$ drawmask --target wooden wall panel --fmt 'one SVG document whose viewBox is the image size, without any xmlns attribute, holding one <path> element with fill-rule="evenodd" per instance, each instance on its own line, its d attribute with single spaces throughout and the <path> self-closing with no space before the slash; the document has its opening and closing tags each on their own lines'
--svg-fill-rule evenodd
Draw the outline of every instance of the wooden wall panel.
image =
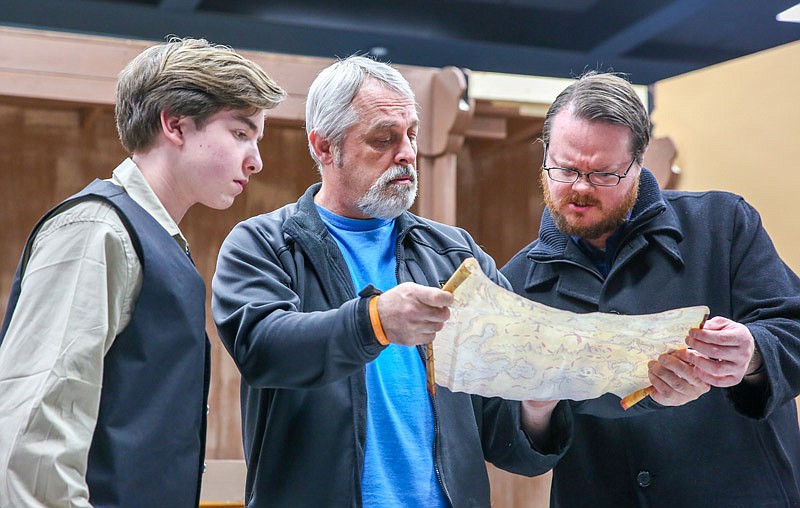
<svg viewBox="0 0 800 508">
<path fill-rule="evenodd" d="M 482 139 L 468 138 L 459 155 L 458 164 L 457 224 L 469 231 L 479 244 L 502 266 L 516 253 L 536 237 L 544 205 L 538 182 L 538 176 L 543 154 L 541 144 L 535 142 L 539 135 L 541 124 L 540 118 L 517 120 L 517 130 L 526 132 L 526 135 L 497 141 Z"/>
<path fill-rule="evenodd" d="M 7 102 L 0 102 L 0 196 L 2 200 L 2 213 L 0 217 L 0 239 L 4 248 L 0 252 L 0 303 L 5 307 L 16 264 L 28 234 L 42 214 L 59 201 L 73 193 L 97 176 L 107 175 L 124 155 L 113 124 L 113 113 L 109 107 L 100 110 L 98 122 L 83 122 L 87 111 L 73 106 L 68 108 L 38 103 L 34 106 L 22 106 Z"/>
<path fill-rule="evenodd" d="M 512 474 L 499 469 L 487 463 L 487 468 L 491 485 L 491 501 L 492 507 L 499 508 L 549 508 L 550 492 L 552 473 L 549 472 L 543 475 L 531 478 Z"/>
</svg>

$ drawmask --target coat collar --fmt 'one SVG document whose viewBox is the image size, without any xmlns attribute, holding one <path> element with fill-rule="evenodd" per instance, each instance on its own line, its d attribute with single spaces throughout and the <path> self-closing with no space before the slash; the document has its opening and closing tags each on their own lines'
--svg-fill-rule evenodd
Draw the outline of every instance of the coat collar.
<svg viewBox="0 0 800 508">
<path fill-rule="evenodd" d="M 653 174 L 643 167 L 641 174 L 638 197 L 618 248 L 615 264 L 609 276 L 642 249 L 652 244 L 659 247 L 677 263 L 684 264 L 678 246 L 683 237 L 679 222 L 673 210 L 668 206 Z M 527 257 L 537 262 L 546 264 L 563 262 L 583 267 L 587 271 L 594 274 L 592 278 L 596 280 L 602 278 L 582 250 L 565 234 L 558 230 L 549 209 L 545 208 L 541 222 L 539 236 L 527 253 Z M 526 286 L 532 287 L 556 276 L 555 267 L 547 269 L 530 270 Z"/>
</svg>

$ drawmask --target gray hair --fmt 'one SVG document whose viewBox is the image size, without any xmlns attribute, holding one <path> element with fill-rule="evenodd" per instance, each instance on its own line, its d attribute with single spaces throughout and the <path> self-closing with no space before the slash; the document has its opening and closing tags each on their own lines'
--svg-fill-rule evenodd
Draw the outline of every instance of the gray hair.
<svg viewBox="0 0 800 508">
<path fill-rule="evenodd" d="M 358 113 L 352 104 L 354 98 L 367 79 L 373 79 L 389 89 L 402 95 L 415 102 L 415 97 L 407 80 L 394 68 L 389 65 L 364 56 L 354 55 L 337 62 L 321 71 L 310 86 L 306 104 L 306 132 L 308 136 L 313 130 L 329 141 L 333 147 L 340 148 L 349 129 L 359 121 Z M 321 163 L 309 141 L 309 150 L 320 171 Z"/>
<path fill-rule="evenodd" d="M 640 165 L 643 155 L 649 143 L 650 135 L 650 121 L 646 109 L 630 83 L 619 75 L 612 73 L 601 73 L 590 71 L 581 76 L 558 95 L 552 104 L 546 115 L 542 133 L 542 140 L 545 145 L 549 145 L 552 122 L 556 115 L 565 108 L 576 117 L 584 120 L 597 121 L 626 126 L 631 131 L 631 154 Z"/>
</svg>

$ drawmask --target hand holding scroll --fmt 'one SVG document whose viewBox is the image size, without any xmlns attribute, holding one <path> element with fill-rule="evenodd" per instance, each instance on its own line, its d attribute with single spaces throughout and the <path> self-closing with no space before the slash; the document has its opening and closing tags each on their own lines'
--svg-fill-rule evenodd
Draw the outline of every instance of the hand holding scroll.
<svg viewBox="0 0 800 508">
<path fill-rule="evenodd" d="M 414 345 L 430 343 L 449 317 L 450 313 L 448 307 L 453 303 L 453 297 L 451 293 L 435 288 L 428 287 L 409 282 L 401 284 L 380 295 L 377 305 L 381 323 L 389 342 L 405 345 Z"/>
<path fill-rule="evenodd" d="M 650 394 L 654 401 L 666 406 L 678 406 L 694 400 L 710 390 L 710 385 L 703 381 L 694 363 L 705 357 L 699 353 L 686 349 L 681 349 L 673 352 L 660 355 L 657 361 L 649 361 L 648 366 L 648 376 L 653 388 Z"/>
<path fill-rule="evenodd" d="M 752 334 L 745 325 L 718 316 L 708 320 L 703 329 L 691 330 L 686 342 L 690 347 L 703 355 L 693 362 L 701 379 L 712 386 L 723 387 L 735 386 L 741 382 L 745 375 L 750 374 L 750 370 L 761 365 L 751 365 L 755 346 Z"/>
<path fill-rule="evenodd" d="M 622 406 L 626 409 L 648 395 L 661 404 L 671 406 L 681 405 L 694 400 L 708 391 L 711 386 L 730 387 L 740 383 L 753 367 L 752 361 L 755 344 L 752 335 L 747 327 L 742 324 L 717 316 L 705 322 L 701 327 L 691 329 L 685 343 L 692 349 L 682 349 L 661 355 L 658 360 L 649 362 L 648 367 L 648 377 L 653 385 L 623 399 Z"/>
</svg>

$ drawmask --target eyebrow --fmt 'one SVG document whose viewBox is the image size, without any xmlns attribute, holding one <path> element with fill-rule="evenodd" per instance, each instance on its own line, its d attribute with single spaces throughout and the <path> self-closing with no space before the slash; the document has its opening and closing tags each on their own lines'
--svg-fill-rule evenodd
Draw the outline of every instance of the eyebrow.
<svg viewBox="0 0 800 508">
<path fill-rule="evenodd" d="M 371 131 L 376 131 L 388 129 L 392 129 L 400 124 L 398 122 L 390 121 L 383 121 L 376 124 L 372 127 Z M 410 126 L 413 128 L 417 128 L 419 125 L 419 119 L 415 119 Z"/>
<path fill-rule="evenodd" d="M 583 172 L 584 174 L 593 173 L 616 173 L 620 170 L 608 167 L 605 169 L 598 169 L 594 168 L 594 169 L 590 168 L 589 171 Z M 569 165 L 563 165 L 559 163 L 553 159 L 553 162 L 555 162 L 555 166 L 551 166 L 549 167 L 571 170 L 581 172 L 578 170 L 574 168 L 576 167 Z"/>
<path fill-rule="evenodd" d="M 235 118 L 240 121 L 246 124 L 250 130 L 254 132 L 258 132 L 258 128 L 256 124 L 248 117 L 241 115 L 236 115 Z M 260 142 L 263 138 L 263 134 L 256 139 Z"/>
</svg>

